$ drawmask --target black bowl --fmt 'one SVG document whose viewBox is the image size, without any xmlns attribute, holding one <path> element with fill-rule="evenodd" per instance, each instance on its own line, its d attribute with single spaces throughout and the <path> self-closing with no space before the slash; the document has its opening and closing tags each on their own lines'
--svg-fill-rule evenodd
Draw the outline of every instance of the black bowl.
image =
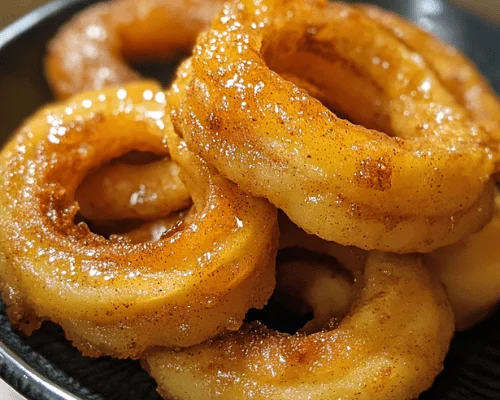
<svg viewBox="0 0 500 400">
<path fill-rule="evenodd" d="M 0 376 L 28 399 L 37 400 L 81 400 L 158 400 L 154 381 L 133 361 L 119 361 L 108 358 L 94 359 L 83 357 L 66 341 L 60 328 L 48 322 L 31 337 L 27 338 L 12 330 L 5 313 L 4 306 L 0 299 Z M 20 123 L 40 106 L 52 100 L 52 96 L 44 78 L 42 62 L 46 44 L 60 26 L 74 14 L 95 1 L 87 0 L 59 0 L 37 10 L 0 32 L 0 137 L 3 142 Z M 456 335 L 446 362 L 445 370 L 437 379 L 432 389 L 422 395 L 420 399 L 459 399 L 464 400 L 487 399 L 500 399 L 500 311 L 487 321 L 471 331 Z M 422 25 L 463 50 L 473 59 L 498 92 L 500 88 L 500 29 L 461 10 L 442 0 L 381 0 L 373 2 L 396 11 Z M 137 66 L 146 74 L 167 81 L 175 67 L 171 62 L 160 66 Z"/>
</svg>

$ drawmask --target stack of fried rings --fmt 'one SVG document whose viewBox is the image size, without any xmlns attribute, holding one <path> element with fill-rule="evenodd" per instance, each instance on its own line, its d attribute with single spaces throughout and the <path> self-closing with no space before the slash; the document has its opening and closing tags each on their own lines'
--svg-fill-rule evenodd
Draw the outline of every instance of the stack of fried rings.
<svg viewBox="0 0 500 400">
<path fill-rule="evenodd" d="M 422 60 L 372 20 L 341 3 L 279 1 L 269 5 L 265 1 L 257 4 L 242 2 L 243 7 L 232 6 L 225 10 L 226 17 L 215 21 L 211 29 L 199 41 L 191 60 L 184 65 L 187 82 L 174 87 L 171 98 L 173 123 L 190 148 L 249 193 L 267 198 L 307 232 L 341 244 L 393 252 L 427 252 L 455 242 L 465 235 L 479 229 L 490 217 L 493 189 L 490 180 L 495 161 L 483 131 L 468 118 L 465 109 L 457 103 Z M 398 137 L 391 137 L 339 119 L 322 104 L 279 76 L 277 72 L 295 75 L 328 93 L 328 105 L 356 121 L 362 112 L 372 125 Z"/>
<path fill-rule="evenodd" d="M 43 110 L 27 121 L 0 155 L 2 181 L 0 245 L 0 284 L 12 322 L 29 335 L 45 318 L 61 324 L 70 340 L 86 355 L 142 358 L 165 396 L 186 399 L 213 398 L 413 398 L 428 387 L 440 370 L 453 332 L 453 315 L 436 276 L 445 282 L 459 328 L 467 328 L 489 313 L 498 301 L 498 276 L 491 251 L 481 251 L 498 229 L 498 213 L 485 229 L 469 237 L 489 221 L 494 208 L 492 174 L 496 172 L 499 102 L 470 62 L 416 27 L 376 8 L 320 1 L 244 0 L 226 4 L 209 31 L 201 35 L 192 57 L 182 65 L 167 98 L 155 83 L 139 82 L 76 96 Z M 84 90 L 140 79 L 123 61 L 146 56 L 166 57 L 187 48 L 221 5 L 204 4 L 189 35 L 166 35 L 157 27 L 176 22 L 179 3 L 174 0 L 118 0 L 86 11 L 62 30 L 50 48 L 46 72 L 57 96 L 62 99 Z M 312 237 L 289 222 L 280 222 L 281 248 L 300 247 L 335 257 L 354 276 L 354 282 L 328 278 L 328 267 L 310 262 L 279 267 L 277 291 L 294 291 L 314 309 L 314 319 L 297 335 L 278 333 L 256 323 L 241 325 L 247 309 L 263 307 L 273 291 L 277 232 L 276 209 L 259 196 L 267 198 Z M 97 224 L 129 219 L 148 220 L 140 229 L 106 240 L 73 221 L 78 210 L 81 217 Z M 477 303 L 459 293 L 478 258 L 488 285 L 473 288 Z M 419 256 L 381 253 L 429 252 L 450 245 L 425 257 L 433 274 L 425 269 Z M 329 109 L 338 111 L 366 128 L 338 119 Z M 130 151 L 151 152 L 142 163 Z M 320 296 L 325 282 L 337 295 Z M 451 61 L 459 64 L 459 80 L 449 69 Z M 153 347 L 191 347 L 180 352 Z M 452 271 L 456 265 L 464 268 L 458 278 Z M 145 36 L 130 35 L 133 26 Z M 143 38 L 151 38 L 149 47 L 141 45 Z M 114 158 L 119 161 L 97 170 Z"/>
<path fill-rule="evenodd" d="M 500 119 L 500 102 L 480 74 L 463 55 L 410 23 L 372 6 L 360 6 L 355 8 L 339 3 L 325 5 L 321 0 L 312 6 L 308 16 L 304 11 L 293 13 L 293 7 L 303 7 L 288 1 L 286 6 L 271 7 L 265 2 L 258 11 L 253 10 L 253 18 L 272 21 L 278 26 L 280 15 L 294 15 L 290 29 L 297 29 L 298 19 L 304 23 L 305 32 L 288 32 L 287 27 L 280 26 L 287 41 L 286 47 L 273 36 L 273 40 L 264 40 L 263 45 L 276 46 L 269 49 L 261 49 L 261 53 L 271 57 L 264 60 L 289 79 L 303 85 L 334 109 L 338 109 L 353 120 L 373 128 L 386 127 L 384 131 L 392 133 L 390 123 L 403 124 L 398 121 L 394 122 L 389 118 L 414 118 L 420 103 L 428 101 L 436 119 L 425 119 L 417 127 L 419 131 L 434 129 L 434 135 L 441 130 L 443 119 L 453 122 L 457 115 L 447 117 L 431 95 L 433 90 L 442 85 L 452 93 L 456 101 L 447 99 L 457 110 L 463 106 L 471 118 L 488 132 L 484 141 L 496 149 L 498 145 L 498 126 Z M 220 171 L 249 191 L 270 190 L 269 197 L 278 196 L 283 208 L 292 207 L 292 211 L 302 211 L 294 222 L 306 221 L 312 223 L 301 227 L 308 231 L 321 236 L 321 230 L 311 230 L 315 222 L 324 224 L 324 220 L 319 221 L 318 213 L 306 213 L 310 206 L 322 209 L 324 204 L 331 206 L 330 199 L 333 193 L 325 191 L 325 197 L 315 196 L 303 202 L 299 195 L 293 203 L 293 190 L 306 191 L 311 182 L 300 181 L 298 185 L 287 186 L 299 169 L 295 152 L 308 144 L 318 147 L 310 137 L 323 141 L 328 139 L 332 145 L 325 145 L 318 150 L 332 149 L 336 136 L 322 134 L 321 122 L 316 132 L 297 127 L 296 116 L 287 115 L 286 111 L 300 109 L 300 116 L 310 115 L 304 111 L 305 104 L 288 108 L 283 105 L 288 98 L 293 103 L 294 97 L 283 94 L 282 101 L 276 100 L 277 107 L 273 107 L 267 96 L 248 95 L 248 91 L 257 88 L 257 94 L 268 89 L 276 98 L 280 95 L 275 86 L 279 76 L 274 75 L 269 82 L 264 79 L 266 64 L 253 59 L 244 63 L 245 68 L 233 61 L 245 56 L 245 46 L 238 46 L 238 37 L 247 37 L 244 23 L 232 28 L 231 21 L 239 22 L 244 9 L 252 11 L 252 6 L 244 7 L 235 6 L 232 11 L 226 10 L 223 18 L 214 22 L 212 30 L 201 40 L 194 52 L 193 59 L 180 68 L 170 96 L 173 120 L 181 134 L 193 149 L 219 167 Z M 500 276 L 497 270 L 494 246 L 485 251 L 484 242 L 494 237 L 496 215 L 487 228 L 466 241 L 466 247 L 459 243 L 432 254 L 428 261 L 447 288 L 456 314 L 457 327 L 462 330 L 469 328 L 494 309 L 499 300 L 498 292 Z M 438 217 L 426 217 L 422 234 L 428 234 L 433 225 L 438 225 L 439 218 L 443 219 L 447 235 L 462 237 L 475 232 L 484 225 L 484 217 L 489 220 L 492 209 L 492 182 L 485 181 L 487 195 L 472 209 L 472 224 L 462 229 L 456 215 L 442 214 Z M 382 240 L 389 246 L 404 242 L 395 252 L 404 252 L 410 240 L 414 241 L 420 232 L 417 228 L 408 230 L 410 239 L 400 233 L 405 232 L 405 217 L 384 214 L 384 227 L 388 229 Z M 403 94 L 397 100 L 404 99 L 411 112 L 386 109 L 390 106 L 383 104 L 383 94 L 378 86 L 393 83 L 392 76 L 396 77 L 395 81 L 403 81 L 410 95 Z M 359 233 L 354 239 L 354 244 L 365 249 L 378 232 L 378 227 L 371 220 L 367 220 L 368 225 L 356 225 L 347 232 L 347 237 L 352 237 L 352 232 Z M 382 185 L 380 171 L 362 170 L 368 165 L 362 161 L 358 172 L 354 172 L 353 177 L 374 181 L 375 194 Z M 314 40 L 323 41 L 323 46 L 332 52 L 319 59 L 318 54 L 311 52 L 305 57 L 299 46 L 317 50 L 312 43 L 311 32 Z M 425 168 L 441 161 L 434 149 L 424 153 L 415 152 Z M 226 109 L 242 114 L 239 125 L 231 124 L 229 117 L 217 116 L 217 111 L 223 113 Z M 291 168 L 265 168 L 272 164 L 286 165 L 284 159 L 276 160 L 276 156 L 284 157 L 283 149 L 290 149 Z M 359 217 L 360 206 L 350 202 L 347 213 L 340 215 L 344 219 L 354 219 Z M 395 204 L 396 212 L 419 212 L 419 203 L 412 199 L 410 208 Z M 424 252 L 434 249 L 436 236 L 429 235 L 433 238 L 412 249 Z M 256 125 L 258 116 L 264 116 L 262 134 L 257 138 L 249 134 Z M 367 47 L 360 47 L 361 39 L 348 34 L 362 25 Z M 400 63 L 415 60 L 412 79 L 407 65 L 396 66 L 398 50 L 403 54 Z M 431 182 L 426 175 L 422 175 L 422 182 L 429 184 L 431 190 L 442 192 L 444 186 Z M 251 20 L 247 24 L 252 34 L 255 24 L 274 33 L 278 29 Z M 194 118 L 198 107 L 205 107 L 206 123 Z M 329 175 L 322 171 L 321 176 L 329 176 L 329 182 L 319 182 L 318 190 L 324 189 L 323 185 L 335 181 L 336 173 Z M 373 168 L 385 171 L 387 166 L 379 159 L 367 157 L 371 161 L 377 160 Z M 208 103 L 195 96 L 209 96 L 227 101 Z M 335 200 L 334 209 L 345 204 L 344 194 L 340 194 Z M 221 152 L 226 153 L 231 149 L 242 157 L 218 157 Z M 459 175 L 454 183 L 462 188 L 466 187 L 463 176 Z M 263 149 L 275 149 L 270 159 L 266 159 Z M 334 155 L 328 154 L 329 165 L 321 167 L 327 168 L 345 164 L 334 164 L 331 160 Z M 449 149 L 452 157 L 457 157 L 458 147 L 454 145 Z M 405 52 L 407 42 L 420 53 Z M 246 107 L 229 107 L 229 101 L 240 102 Z M 367 18 L 383 21 L 383 29 L 368 20 Z M 309 106 L 318 106 L 312 98 L 302 99 Z M 251 166 L 251 170 L 239 169 L 239 161 Z M 279 179 L 278 174 L 290 172 L 291 176 L 282 177 L 278 185 L 274 185 Z M 226 54 L 234 48 L 239 55 L 232 58 Z M 191 71 L 195 60 L 199 61 L 200 70 Z M 316 120 L 323 114 L 328 112 L 324 108 L 314 115 Z M 319 174 L 317 164 L 306 173 Z M 332 218 L 334 231 L 342 223 Z M 396 36 L 383 31 L 391 25 Z M 309 152 L 303 156 L 306 164 L 312 158 Z M 297 50 L 289 42 L 298 37 Z M 471 275 L 481 274 L 481 279 L 468 280 Z M 405 181 L 414 187 L 415 192 L 420 188 L 415 182 Z M 369 235 L 362 228 L 367 226 L 374 228 Z M 271 126 L 271 115 L 276 115 L 277 123 Z M 352 244 L 342 235 L 338 242 Z M 431 211 L 442 213 L 442 207 L 437 206 Z M 254 59 L 256 52 L 251 47 L 248 52 Z M 397 107 L 396 101 L 391 98 L 390 107 Z M 257 107 L 249 112 L 251 100 Z M 292 128 L 279 120 L 291 121 Z M 218 78 L 220 86 L 210 86 Z M 387 249 L 379 241 L 377 249 Z M 410 104 L 408 97 L 413 97 L 416 104 Z M 463 254 L 464 248 L 475 259 Z M 220 63 L 210 63 L 211 58 L 216 58 Z M 441 170 L 435 166 L 433 172 L 440 174 Z M 473 280 L 484 284 L 471 286 Z M 460 271 L 461 280 L 452 270 Z M 333 26 L 339 31 L 327 32 Z M 378 73 L 379 79 L 368 79 Z M 308 137 L 302 137 L 301 132 L 308 132 Z M 332 85 L 331 91 L 325 90 L 328 84 Z M 220 25 L 227 25 L 227 34 Z M 467 142 L 466 138 L 461 137 L 456 140 Z M 318 33 L 317 25 L 321 26 L 323 31 Z M 348 52 L 356 47 L 355 55 Z M 352 135 L 352 130 L 346 130 L 345 134 Z M 269 137 L 276 131 L 275 140 Z M 309 71 L 324 66 L 323 70 Z M 202 81 L 202 76 L 208 76 L 207 81 Z M 396 195 L 395 200 L 400 201 L 402 197 Z M 346 47 L 340 50 L 333 45 Z M 412 87 L 417 87 L 416 92 L 411 92 Z M 459 254 L 452 259 L 449 254 Z M 359 151 L 359 143 L 353 146 Z M 183 123 L 188 129 L 183 132 Z M 337 136 L 342 136 L 344 132 L 340 131 Z M 338 34 L 343 40 L 336 40 Z M 317 83 L 323 79 L 329 82 Z M 294 213 L 287 213 L 293 219 Z M 470 198 L 469 194 L 463 193 L 465 197 Z M 445 92 L 442 97 L 450 97 Z M 335 119 L 331 114 L 327 119 Z M 258 127 L 253 130 L 258 135 Z M 366 142 L 371 147 L 374 142 Z M 222 54 L 215 53 L 218 48 Z M 338 53 L 344 49 L 343 56 Z M 469 151 L 463 147 L 464 154 Z M 466 218 L 461 221 L 467 225 Z M 296 74 L 290 68 L 296 68 Z M 198 85 L 204 90 L 198 91 Z M 189 122 L 195 123 L 189 128 Z M 213 45 L 220 42 L 220 47 Z M 217 109 L 213 106 L 222 104 Z M 297 54 L 291 54 L 295 49 Z"/>
<path fill-rule="evenodd" d="M 57 98 L 62 100 L 86 90 L 96 90 L 112 85 L 141 80 L 140 74 L 129 67 L 127 63 L 148 60 L 171 59 L 177 55 L 190 52 L 198 33 L 206 27 L 221 7 L 222 1 L 188 0 L 116 0 L 111 2 L 94 5 L 79 14 L 61 29 L 49 46 L 45 64 L 46 76 Z M 102 171 L 96 176 L 89 176 L 76 194 L 81 210 L 82 216 L 90 220 L 106 218 L 110 220 L 147 217 L 161 217 L 187 206 L 190 202 L 189 194 L 178 177 L 179 169 L 167 158 L 140 168 L 130 168 L 127 163 L 119 162 Z M 138 199 L 134 202 L 128 201 L 133 195 Z M 135 174 L 142 180 L 134 179 L 129 174 Z M 123 176 L 131 177 L 124 181 Z"/>
<path fill-rule="evenodd" d="M 207 27 L 221 7 L 223 0 L 115 0 L 89 7 L 64 26 L 49 46 L 45 64 L 46 76 L 57 98 L 64 99 L 83 91 L 100 89 L 111 85 L 140 80 L 140 74 L 129 67 L 127 62 L 136 62 L 144 60 L 158 60 L 169 59 L 177 55 L 190 52 L 198 33 Z"/>
</svg>

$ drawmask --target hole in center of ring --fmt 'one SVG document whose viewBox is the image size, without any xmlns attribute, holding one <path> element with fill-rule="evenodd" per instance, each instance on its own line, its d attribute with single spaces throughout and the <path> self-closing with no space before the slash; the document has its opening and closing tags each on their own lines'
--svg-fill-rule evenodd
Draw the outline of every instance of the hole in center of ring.
<svg viewBox="0 0 500 400">
<path fill-rule="evenodd" d="M 181 62 L 183 60 L 189 56 L 189 54 L 180 53 L 166 60 L 147 61 L 143 60 L 130 63 L 130 67 L 144 77 L 154 79 L 161 83 L 163 87 L 168 87 L 172 82 L 177 71 L 177 68 Z"/>
<path fill-rule="evenodd" d="M 179 177 L 179 168 L 170 158 L 144 152 L 131 152 L 108 163 L 89 173 L 78 187 L 75 197 L 80 209 L 75 219 L 75 223 L 85 223 L 92 232 L 111 240 L 127 239 L 134 243 L 153 242 L 170 236 L 184 229 L 190 216 L 191 199 L 187 190 Z"/>
<path fill-rule="evenodd" d="M 281 332 L 292 334 L 299 332 L 309 334 L 321 331 L 335 329 L 348 312 L 356 296 L 353 277 L 352 273 L 342 266 L 334 257 L 310 251 L 303 248 L 290 248 L 279 250 L 277 258 L 277 281 L 276 288 L 266 307 L 262 310 L 251 310 L 246 317 L 246 322 L 259 321 L 269 328 Z"/>
</svg>

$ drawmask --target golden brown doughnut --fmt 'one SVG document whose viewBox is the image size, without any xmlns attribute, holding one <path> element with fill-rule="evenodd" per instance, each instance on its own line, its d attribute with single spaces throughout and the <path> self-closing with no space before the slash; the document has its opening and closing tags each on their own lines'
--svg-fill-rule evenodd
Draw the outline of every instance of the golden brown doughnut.
<svg viewBox="0 0 500 400">
<path fill-rule="evenodd" d="M 274 256 L 277 246 L 277 229 L 276 210 L 266 201 L 248 196 L 189 151 L 183 142 L 173 133 L 166 112 L 165 96 L 156 84 L 145 82 L 83 94 L 40 110 L 21 127 L 0 154 L 0 253 L 4 261 L 0 265 L 0 289 L 7 305 L 11 322 L 28 335 L 45 319 L 61 324 L 66 335 L 86 356 L 137 357 L 150 346 L 187 346 L 199 343 L 224 331 L 238 329 L 248 309 L 264 306 L 274 287 Z M 75 190 L 88 171 L 132 151 L 160 153 L 167 148 L 165 134 L 169 136 L 170 153 L 182 170 L 183 179 L 192 197 L 196 213 L 183 229 L 156 242 L 134 244 L 128 239 L 107 240 L 90 232 L 86 225 L 73 223 L 79 206 L 74 200 Z M 144 94 L 150 92 L 155 95 L 147 101 Z"/>
<path fill-rule="evenodd" d="M 495 157 L 487 146 L 488 136 L 469 119 L 468 113 L 441 84 L 433 71 L 425 66 L 421 58 L 366 15 L 347 5 L 317 0 L 298 1 L 242 0 L 227 4 L 208 32 L 200 36 L 192 58 L 180 70 L 170 95 L 173 124 L 190 148 L 249 193 L 267 198 L 306 231 L 341 244 L 401 253 L 430 251 L 455 242 L 466 235 L 481 228 L 491 216 L 493 200 L 493 184 L 489 181 L 494 169 Z M 399 136 L 394 137 L 358 126 L 338 118 L 322 104 L 292 83 L 282 78 L 274 71 L 296 76 L 327 93 L 332 107 L 346 114 L 364 115 L 385 128 L 384 132 Z"/>
<path fill-rule="evenodd" d="M 141 79 L 140 75 L 126 64 L 131 61 L 169 59 L 176 54 L 189 52 L 199 32 L 206 28 L 212 18 L 221 7 L 222 0 L 113 0 L 89 7 L 75 17 L 63 27 L 49 45 L 45 62 L 46 76 L 57 98 L 63 99 L 86 90 L 95 90 L 114 85 Z"/>
<path fill-rule="evenodd" d="M 204 399 L 302 400 L 351 399 L 363 400 L 382 399 L 391 400 L 412 399 L 429 387 L 440 370 L 453 333 L 453 314 L 440 285 L 431 277 L 418 256 L 412 255 L 401 256 L 372 252 L 367 259 L 362 293 L 348 314 L 336 328 L 308 335 L 301 334 L 291 335 L 273 331 L 258 323 L 244 326 L 241 330 L 180 351 L 157 349 L 148 354 L 143 364 L 159 384 L 159 393 L 166 399 L 193 400 Z M 304 270 L 304 280 L 308 279 L 310 271 Z"/>
</svg>

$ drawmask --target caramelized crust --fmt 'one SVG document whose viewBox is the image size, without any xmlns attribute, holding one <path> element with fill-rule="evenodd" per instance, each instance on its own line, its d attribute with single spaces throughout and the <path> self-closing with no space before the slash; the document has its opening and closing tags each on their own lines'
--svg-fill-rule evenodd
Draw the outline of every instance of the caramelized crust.
<svg viewBox="0 0 500 400">
<path fill-rule="evenodd" d="M 68 338 L 87 356 L 137 357 L 150 346 L 188 346 L 200 343 L 224 331 L 238 329 L 248 309 L 263 306 L 273 291 L 278 231 L 276 209 L 266 201 L 248 196 L 189 151 L 186 146 L 173 132 L 165 112 L 165 95 L 156 84 L 145 82 L 78 95 L 63 103 L 48 106 L 26 121 L 0 154 L 0 253 L 4 261 L 0 265 L 0 288 L 8 307 L 12 323 L 29 335 L 38 322 L 46 319 L 61 324 Z M 109 240 L 90 232 L 85 224 L 75 225 L 74 220 L 79 205 L 74 201 L 75 190 L 88 171 L 132 151 L 160 153 L 166 150 L 167 140 L 167 134 L 172 158 L 181 167 L 183 180 L 191 195 L 196 212 L 184 228 L 155 242 L 133 243 L 125 238 Z"/>
<path fill-rule="evenodd" d="M 57 98 L 63 99 L 87 90 L 97 90 L 112 85 L 139 80 L 139 74 L 128 66 L 127 62 L 146 60 L 157 60 L 168 59 L 177 54 L 190 52 L 198 33 L 206 28 L 213 17 L 221 8 L 222 0 L 113 0 L 92 6 L 80 13 L 64 26 L 48 46 L 45 64 L 46 76 Z"/>
<path fill-rule="evenodd" d="M 487 81 L 481 74 L 473 63 L 465 55 L 455 48 L 447 44 L 418 26 L 393 13 L 372 5 L 355 5 L 369 16 L 391 32 L 407 46 L 422 55 L 425 61 L 433 70 L 443 85 L 468 112 L 472 119 L 481 125 L 489 135 L 491 140 L 490 146 L 497 150 L 500 142 L 500 102 L 496 94 Z"/>
<path fill-rule="evenodd" d="M 402 256 L 371 252 L 366 262 L 363 287 L 360 296 L 338 328 L 309 335 L 300 334 L 290 335 L 270 330 L 260 324 L 245 325 L 241 330 L 181 351 L 157 350 L 149 353 L 143 364 L 159 384 L 159 392 L 167 399 L 197 400 L 202 399 L 306 400 L 343 399 L 369 400 L 376 399 L 398 400 L 415 398 L 432 384 L 435 377 L 443 368 L 443 361 L 453 333 L 453 314 L 440 285 L 433 280 L 419 258 L 413 254 Z"/>
<path fill-rule="evenodd" d="M 433 70 L 426 66 L 420 55 L 410 50 L 393 35 L 363 13 L 347 5 L 316 0 L 299 1 L 243 0 L 227 4 L 208 32 L 200 36 L 192 58 L 182 66 L 170 95 L 173 123 L 192 151 L 199 154 L 228 178 L 253 195 L 267 198 L 307 232 L 342 244 L 399 253 L 427 252 L 452 243 L 482 227 L 492 215 L 493 186 L 489 180 L 494 170 L 495 156 L 487 145 L 489 136 L 471 121 L 467 112 L 440 82 Z M 282 78 L 279 73 L 288 77 L 296 75 L 319 93 L 328 94 L 327 105 L 364 122 L 363 118 L 376 122 L 382 133 L 341 120 L 323 104 L 289 81 Z"/>
</svg>

